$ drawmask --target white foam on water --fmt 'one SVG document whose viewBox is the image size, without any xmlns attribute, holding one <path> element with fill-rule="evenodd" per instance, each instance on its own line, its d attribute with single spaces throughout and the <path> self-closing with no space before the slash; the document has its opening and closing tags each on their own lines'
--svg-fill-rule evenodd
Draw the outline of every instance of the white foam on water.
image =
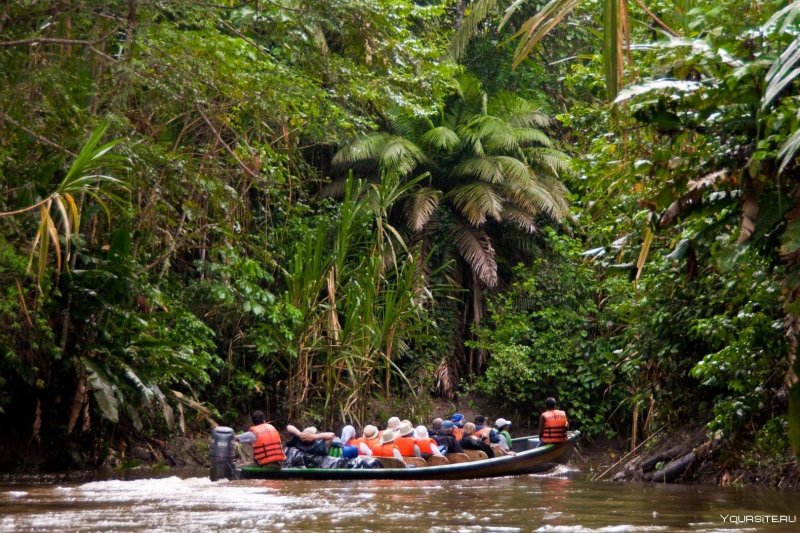
<svg viewBox="0 0 800 533">
<path fill-rule="evenodd" d="M 1 494 L 6 495 L 10 498 L 21 498 L 27 496 L 29 493 L 26 491 L 8 491 Z"/>
</svg>

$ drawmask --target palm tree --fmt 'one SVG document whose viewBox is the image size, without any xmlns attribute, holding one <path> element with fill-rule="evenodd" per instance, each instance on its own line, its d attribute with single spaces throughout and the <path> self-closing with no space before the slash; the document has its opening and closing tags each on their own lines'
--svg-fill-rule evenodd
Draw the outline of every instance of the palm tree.
<svg viewBox="0 0 800 533">
<path fill-rule="evenodd" d="M 528 241 L 542 218 L 560 222 L 567 216 L 566 189 L 557 176 L 566 166 L 567 156 L 552 147 L 552 141 L 543 130 L 552 122 L 529 102 L 508 92 L 489 98 L 474 77 L 464 75 L 458 79 L 458 90 L 437 116 L 416 116 L 396 109 L 389 113 L 390 132 L 372 133 L 341 149 L 333 158 L 334 166 L 344 171 L 354 171 L 366 177 L 399 174 L 406 180 L 421 182 L 407 198 L 403 215 L 407 228 L 412 234 L 411 242 L 420 242 L 422 253 L 428 255 L 435 244 L 442 248 L 442 256 L 454 256 L 461 275 L 454 281 L 472 293 L 465 305 L 472 310 L 472 323 L 479 323 L 482 315 L 481 289 L 497 287 L 498 281 L 497 250 L 504 237 L 514 232 L 524 233 Z M 457 373 L 451 364 L 448 385 L 452 384 Z M 453 392 L 452 386 L 444 386 L 445 391 Z"/>
</svg>

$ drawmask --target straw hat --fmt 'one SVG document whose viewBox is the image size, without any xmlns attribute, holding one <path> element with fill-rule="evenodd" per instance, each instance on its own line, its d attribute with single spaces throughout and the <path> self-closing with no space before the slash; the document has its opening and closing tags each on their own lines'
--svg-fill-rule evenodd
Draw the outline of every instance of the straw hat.
<svg viewBox="0 0 800 533">
<path fill-rule="evenodd" d="M 396 437 L 395 432 L 390 429 L 386 429 L 381 436 L 381 444 L 385 444 L 390 443 L 395 441 Z"/>
<path fill-rule="evenodd" d="M 404 437 L 412 433 L 413 433 L 414 429 L 412 425 L 408 422 L 402 422 L 398 428 L 397 427 L 397 432 L 399 436 Z"/>
<path fill-rule="evenodd" d="M 401 422 L 399 418 L 399 417 L 394 416 L 390 418 L 389 418 L 387 422 L 387 428 L 390 429 L 394 430 L 395 429 L 399 426 Z"/>
<path fill-rule="evenodd" d="M 368 439 L 373 439 L 377 438 L 378 434 L 378 429 L 376 426 L 372 425 L 368 425 L 363 428 L 363 436 Z"/>
<path fill-rule="evenodd" d="M 428 431 L 426 427 L 422 425 L 419 425 L 414 431 L 414 438 L 419 439 L 424 439 L 429 438 L 429 436 Z"/>
<path fill-rule="evenodd" d="M 303 432 L 308 434 L 315 435 L 319 432 L 318 431 L 316 427 L 311 426 L 304 429 Z"/>
</svg>

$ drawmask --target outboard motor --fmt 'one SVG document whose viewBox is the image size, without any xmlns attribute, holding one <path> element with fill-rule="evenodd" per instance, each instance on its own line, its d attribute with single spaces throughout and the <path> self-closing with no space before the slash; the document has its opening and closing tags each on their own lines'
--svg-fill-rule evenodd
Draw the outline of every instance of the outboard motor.
<svg viewBox="0 0 800 533">
<path fill-rule="evenodd" d="M 222 479 L 233 479 L 235 475 L 234 465 L 235 459 L 234 431 L 231 427 L 217 426 L 212 433 L 212 441 L 210 451 L 210 480 L 215 481 Z"/>
</svg>

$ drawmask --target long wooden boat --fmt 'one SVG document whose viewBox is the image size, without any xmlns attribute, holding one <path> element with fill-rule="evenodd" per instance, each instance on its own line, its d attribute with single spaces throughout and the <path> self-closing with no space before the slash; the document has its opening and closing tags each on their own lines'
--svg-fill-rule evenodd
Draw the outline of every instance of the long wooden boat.
<svg viewBox="0 0 800 533">
<path fill-rule="evenodd" d="M 416 480 L 455 480 L 520 475 L 546 471 L 560 464 L 566 464 L 580 435 L 580 431 L 571 431 L 566 442 L 538 447 L 538 437 L 525 437 L 514 439 L 512 449 L 517 453 L 513 456 L 505 456 L 475 461 L 437 466 L 394 468 L 360 469 L 285 468 L 275 469 L 256 466 L 235 467 L 232 478 L 237 479 L 302 479 L 325 480 L 401 479 Z"/>
</svg>

